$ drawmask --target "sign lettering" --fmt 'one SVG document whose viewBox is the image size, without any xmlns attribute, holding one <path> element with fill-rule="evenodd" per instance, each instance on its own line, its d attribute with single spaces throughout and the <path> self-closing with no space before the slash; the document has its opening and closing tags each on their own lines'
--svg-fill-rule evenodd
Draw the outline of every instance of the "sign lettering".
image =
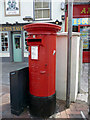
<svg viewBox="0 0 90 120">
<path fill-rule="evenodd" d="M 76 18 L 89 18 L 90 12 L 90 5 L 87 4 L 83 5 L 85 4 L 81 5 L 74 5 L 73 8 L 73 17 Z"/>
<path fill-rule="evenodd" d="M 0 26 L 0 31 L 23 31 L 23 29 L 24 31 L 23 26 L 11 26 L 5 27 L 7 26 L 3 27 L 5 26 Z"/>
<path fill-rule="evenodd" d="M 86 9 L 87 8 L 83 8 L 81 12 L 81 14 L 89 14 L 90 12 L 90 8 Z"/>
<path fill-rule="evenodd" d="M 82 8 L 84 9 L 80 12 L 82 13 L 86 13 L 86 8 Z"/>
<path fill-rule="evenodd" d="M 73 19 L 72 21 L 72 25 L 76 26 L 81 25 L 89 25 L 90 23 L 90 21 L 89 23 L 90 18 L 76 18 L 78 19 Z"/>
</svg>

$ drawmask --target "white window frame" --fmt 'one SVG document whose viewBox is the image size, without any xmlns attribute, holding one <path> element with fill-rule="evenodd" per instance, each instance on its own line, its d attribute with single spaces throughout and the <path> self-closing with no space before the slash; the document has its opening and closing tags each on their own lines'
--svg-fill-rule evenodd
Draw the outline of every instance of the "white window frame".
<svg viewBox="0 0 90 120">
<path fill-rule="evenodd" d="M 49 8 L 35 8 L 35 0 L 34 0 L 33 5 L 34 3 L 34 9 L 33 7 L 34 15 L 34 20 L 51 20 L 51 0 L 50 0 L 49 4 Z M 50 17 L 48 18 L 35 18 L 35 10 L 50 10 Z M 41 13 L 43 14 L 43 12 Z M 43 16 L 44 15 L 42 15 L 42 16 Z"/>
<path fill-rule="evenodd" d="M 9 53 L 9 33 L 6 31 L 0 31 L 0 53 Z M 1 33 L 7 33 L 8 39 L 8 51 L 2 51 L 1 40 Z"/>
</svg>

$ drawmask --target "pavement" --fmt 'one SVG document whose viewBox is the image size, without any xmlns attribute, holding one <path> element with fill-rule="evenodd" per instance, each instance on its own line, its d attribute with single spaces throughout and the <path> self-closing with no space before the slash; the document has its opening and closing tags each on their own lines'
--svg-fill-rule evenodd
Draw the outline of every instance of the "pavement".
<svg viewBox="0 0 90 120">
<path fill-rule="evenodd" d="M 88 63 L 84 63 L 82 67 L 83 72 L 81 82 L 81 90 L 86 93 L 88 92 L 88 65 L 89 67 Z"/>
<path fill-rule="evenodd" d="M 78 93 L 77 100 L 79 100 L 83 101 L 88 102 L 88 76 L 89 78 L 88 74 L 89 76 L 88 71 L 89 71 L 88 67 L 90 63 L 89 64 L 87 63 L 83 63 L 82 66 L 82 78 L 80 84 L 80 93 L 79 95 Z"/>
<path fill-rule="evenodd" d="M 80 119 L 80 118 L 85 120 L 88 119 L 88 120 L 90 119 L 90 115 L 88 115 L 88 107 L 87 98 L 88 96 L 86 97 L 88 90 L 88 64 L 83 64 L 83 75 L 82 73 L 83 77 L 81 83 L 81 91 L 82 91 L 79 95 L 78 93 L 77 100 L 75 102 L 70 104 L 70 108 L 66 108 L 66 104 L 65 101 L 64 101 L 57 99 L 56 106 L 56 110 L 54 115 L 53 113 L 53 115 L 49 117 L 53 119 L 59 118 L 59 119 L 63 118 L 67 119 L 67 118 L 71 119 L 73 118 Z M 18 116 L 17 116 L 13 114 L 11 114 L 10 101 L 10 81 L 9 74 L 10 72 L 23 67 L 28 66 L 28 63 L 12 63 L 6 62 L 8 63 L 2 62 L 4 63 L 0 63 L 0 64 L 2 67 L 2 69 L 0 71 L 0 118 L 14 118 L 14 120 L 17 118 L 28 118 L 37 119 L 35 118 L 34 117 L 30 115 L 28 108 L 26 108 L 22 114 Z"/>
</svg>

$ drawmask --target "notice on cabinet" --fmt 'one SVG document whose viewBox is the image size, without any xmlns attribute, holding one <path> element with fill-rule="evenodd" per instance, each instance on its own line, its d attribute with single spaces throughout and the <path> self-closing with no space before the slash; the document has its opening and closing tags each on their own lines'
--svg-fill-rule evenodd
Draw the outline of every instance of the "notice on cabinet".
<svg viewBox="0 0 90 120">
<path fill-rule="evenodd" d="M 31 59 L 38 60 L 38 46 L 31 46 Z"/>
</svg>

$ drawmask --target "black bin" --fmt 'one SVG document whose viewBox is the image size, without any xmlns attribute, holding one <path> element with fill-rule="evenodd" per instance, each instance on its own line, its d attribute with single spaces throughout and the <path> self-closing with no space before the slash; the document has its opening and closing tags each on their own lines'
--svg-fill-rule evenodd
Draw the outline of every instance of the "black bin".
<svg viewBox="0 0 90 120">
<path fill-rule="evenodd" d="M 10 72 L 10 97 L 11 111 L 12 114 L 19 115 L 23 112 L 25 107 L 27 107 L 28 103 L 28 98 L 29 84 L 29 68 L 27 67 L 23 68 L 22 68 L 12 72 Z"/>
</svg>

